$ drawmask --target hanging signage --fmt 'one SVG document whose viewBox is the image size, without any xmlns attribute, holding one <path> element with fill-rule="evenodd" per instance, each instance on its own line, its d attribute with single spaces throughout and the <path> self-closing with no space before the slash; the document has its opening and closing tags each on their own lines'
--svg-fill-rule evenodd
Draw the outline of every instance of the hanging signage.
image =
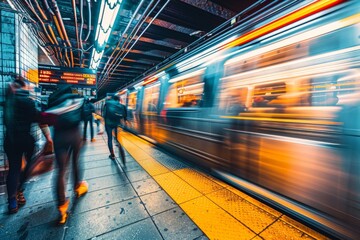
<svg viewBox="0 0 360 240">
<path fill-rule="evenodd" d="M 89 69 L 83 68 L 69 68 L 56 66 L 46 65 L 39 65 L 39 69 L 38 73 L 39 79 L 39 83 L 67 84 L 79 85 L 88 87 L 92 88 L 96 88 L 96 70 Z"/>
</svg>

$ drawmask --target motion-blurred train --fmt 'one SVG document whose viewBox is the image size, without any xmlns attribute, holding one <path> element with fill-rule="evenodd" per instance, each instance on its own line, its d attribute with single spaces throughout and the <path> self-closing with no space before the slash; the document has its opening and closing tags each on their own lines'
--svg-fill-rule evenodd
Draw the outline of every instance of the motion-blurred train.
<svg viewBox="0 0 360 240">
<path fill-rule="evenodd" d="M 130 122 L 128 129 L 198 164 L 212 169 L 214 173 L 263 200 L 289 212 L 335 237 L 354 239 L 359 236 L 360 218 L 360 1 L 321 0 L 317 1 L 287 1 L 252 16 L 227 32 L 137 82 L 117 92 L 127 108 Z M 96 103 L 98 109 L 102 109 L 105 99 Z"/>
</svg>

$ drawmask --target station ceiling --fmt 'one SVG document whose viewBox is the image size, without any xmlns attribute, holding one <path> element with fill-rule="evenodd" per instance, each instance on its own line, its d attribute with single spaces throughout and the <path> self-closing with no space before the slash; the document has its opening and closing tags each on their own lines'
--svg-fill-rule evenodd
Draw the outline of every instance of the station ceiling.
<svg viewBox="0 0 360 240">
<path fill-rule="evenodd" d="M 156 68 L 156 66 L 189 50 L 231 27 L 231 19 L 238 20 L 274 1 L 268 0 L 248 0 L 244 1 L 234 0 L 122 0 L 120 9 L 107 44 L 100 64 L 97 70 L 98 74 L 98 93 L 101 98 L 108 92 L 113 92 L 117 89 L 123 87 Z M 37 32 L 41 43 L 56 65 L 71 67 L 89 67 L 93 47 L 101 0 L 8 0 L 13 2 L 16 7 L 25 14 L 24 20 L 31 24 Z M 46 55 L 39 51 L 39 63 L 49 63 Z"/>
</svg>

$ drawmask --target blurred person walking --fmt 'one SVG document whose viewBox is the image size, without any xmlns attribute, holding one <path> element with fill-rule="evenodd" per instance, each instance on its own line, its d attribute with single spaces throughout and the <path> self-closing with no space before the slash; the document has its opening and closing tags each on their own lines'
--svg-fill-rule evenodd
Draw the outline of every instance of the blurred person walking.
<svg viewBox="0 0 360 240">
<path fill-rule="evenodd" d="M 66 172 L 70 157 L 72 156 L 72 171 L 74 175 L 74 190 L 77 197 L 84 195 L 88 190 L 88 186 L 87 182 L 82 180 L 82 173 L 79 167 L 79 157 L 82 141 L 81 143 L 80 123 L 82 119 L 82 108 L 84 104 L 84 98 L 77 94 L 72 94 L 70 86 L 62 86 L 49 97 L 49 108 L 46 112 L 49 116 L 53 116 L 54 122 L 54 146 L 56 161 L 58 165 L 57 185 L 57 192 L 58 208 L 60 215 L 59 224 L 63 224 L 67 221 L 68 214 L 67 210 L 70 202 L 65 193 L 66 189 Z"/>
<path fill-rule="evenodd" d="M 91 142 L 93 142 L 95 141 L 94 136 L 93 117 L 93 113 L 95 113 L 95 108 L 88 98 L 86 98 L 85 101 L 82 112 L 83 116 L 84 123 L 83 134 L 83 141 L 86 141 L 87 127 L 88 123 L 90 127 L 91 138 Z"/>
<path fill-rule="evenodd" d="M 95 120 L 94 120 L 97 126 L 97 134 L 100 135 L 104 133 L 102 132 L 104 132 L 102 127 L 101 124 L 102 117 L 99 115 L 95 113 L 93 115 Z"/>
<path fill-rule="evenodd" d="M 9 165 L 9 170 L 6 183 L 7 184 L 8 202 L 8 207 L 9 213 L 16 213 L 18 210 L 18 205 L 24 205 L 26 200 L 23 194 L 23 185 L 27 177 L 30 168 L 35 146 L 35 140 L 31 133 L 31 124 L 38 121 L 41 113 L 36 109 L 35 101 L 31 99 L 29 89 L 23 78 L 18 78 L 7 88 L 4 110 L 4 123 L 6 130 L 4 144 L 4 149 L 8 159 Z M 46 125 L 41 127 L 48 143 L 52 144 L 50 133 Z M 22 160 L 24 154 L 27 163 L 25 168 L 22 172 Z"/>
<path fill-rule="evenodd" d="M 127 111 L 125 105 L 124 105 L 120 103 L 120 99 L 118 95 L 112 95 L 114 96 L 110 99 L 106 101 L 103 111 L 103 114 L 105 122 L 105 129 L 107 134 L 108 140 L 108 146 L 110 153 L 109 158 L 113 160 L 115 160 L 115 155 L 114 153 L 112 140 L 113 138 L 113 130 L 115 133 L 115 137 L 117 137 L 117 128 L 120 124 L 121 120 L 123 119 L 126 124 L 127 120 Z M 119 149 L 121 157 L 122 163 L 125 164 L 125 153 L 123 148 L 119 142 Z"/>
</svg>

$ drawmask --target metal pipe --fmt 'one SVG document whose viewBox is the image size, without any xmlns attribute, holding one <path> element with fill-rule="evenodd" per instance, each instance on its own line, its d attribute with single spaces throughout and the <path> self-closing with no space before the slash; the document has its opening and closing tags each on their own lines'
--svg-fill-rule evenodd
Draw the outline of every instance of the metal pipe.
<svg viewBox="0 0 360 240">
<path fill-rule="evenodd" d="M 79 4 L 80 10 L 80 17 L 81 21 L 79 37 L 80 41 L 80 45 L 81 49 L 83 49 L 82 38 L 83 27 L 84 23 L 83 12 L 83 0 L 80 0 Z M 81 52 L 80 61 L 81 66 L 83 66 L 83 52 Z"/>
<path fill-rule="evenodd" d="M 62 55 L 61 49 L 54 32 L 50 24 L 47 24 L 49 31 L 54 40 L 54 43 L 53 44 L 57 46 L 53 48 L 56 49 L 56 55 L 59 62 L 59 63 L 63 63 L 62 62 L 61 60 L 63 56 Z"/>
<path fill-rule="evenodd" d="M 119 62 L 115 67 L 114 70 L 109 74 L 112 74 L 115 70 L 117 67 L 127 55 L 129 52 L 134 46 L 140 38 L 146 31 L 150 26 L 152 23 L 162 11 L 170 1 L 171 0 L 167 0 L 167 1 L 162 7 L 156 14 L 142 32 L 137 38 L 135 41 L 127 51 L 124 56 L 123 56 Z"/>
<path fill-rule="evenodd" d="M 82 48 L 81 45 L 78 33 L 77 16 L 76 8 L 76 4 L 75 0 L 72 0 L 72 4 L 74 15 L 75 31 L 76 36 L 77 44 L 78 49 Z M 81 57 L 82 53 L 80 51 L 78 54 L 79 58 L 79 63 L 81 67 Z"/>
<path fill-rule="evenodd" d="M 88 24 L 88 33 L 84 41 L 86 42 L 88 39 L 90 35 L 91 31 L 91 1 L 89 0 L 87 0 L 88 12 L 89 19 Z"/>
<path fill-rule="evenodd" d="M 48 19 L 46 15 L 43 11 L 38 2 L 39 1 L 35 1 L 35 3 L 40 13 L 43 18 L 43 20 L 44 18 L 46 22 Z"/>
<path fill-rule="evenodd" d="M 58 20 L 57 19 L 56 11 L 57 12 L 55 9 L 55 15 L 53 17 L 54 22 L 60 36 L 60 37 L 63 41 L 65 43 L 64 35 Z M 70 64 L 71 66 L 70 60 L 67 53 L 67 50 L 64 50 L 65 58 L 67 62 L 68 67 Z M 65 45 L 66 47 L 66 44 Z"/>
<path fill-rule="evenodd" d="M 109 73 L 110 76 L 116 69 L 134 46 L 140 38 L 146 31 L 148 28 L 157 17 L 167 5 L 170 1 L 171 0 L 167 0 L 167 1 L 156 14 L 145 28 L 137 38 L 135 41 L 122 57 L 116 64 L 114 68 Z M 104 85 L 102 84 L 106 81 L 103 81 L 98 84 L 100 85 L 99 88 L 100 88 Z"/>
<path fill-rule="evenodd" d="M 138 12 L 142 6 L 142 5 L 145 1 L 146 0 L 142 0 L 139 4 L 132 16 L 125 29 L 122 34 L 120 39 L 119 40 L 117 45 L 111 55 L 108 59 L 101 73 L 101 76 L 106 68 L 106 67 L 110 61 L 111 61 L 112 57 L 116 51 L 120 44 L 124 36 L 128 29 L 131 25 L 133 21 L 138 13 Z M 148 4 L 151 5 L 151 4 L 152 3 Z"/>
<path fill-rule="evenodd" d="M 158 1 L 149 12 L 147 12 L 151 6 L 154 1 L 152 0 L 143 13 L 142 18 L 146 13 L 146 16 L 142 19 L 141 23 L 140 20 L 131 32 L 127 37 L 121 47 L 121 49 L 123 49 L 127 47 L 133 38 L 135 36 L 140 29 L 142 25 L 150 14 L 152 13 L 159 3 Z M 104 75 L 100 80 L 99 83 L 106 77 L 111 70 L 112 66 L 114 66 L 114 64 L 116 64 L 117 59 L 121 54 L 123 52 L 119 51 L 113 59 L 110 65 L 110 66 L 106 71 Z M 130 39 L 129 39 L 131 35 L 132 38 Z M 127 41 L 131 40 L 130 41 L 130 42 Z M 126 46 L 125 45 L 126 43 Z"/>
<path fill-rule="evenodd" d="M 254 9 L 262 4 L 268 0 L 260 0 L 234 16 L 230 19 L 220 25 L 186 47 L 191 51 L 191 47 L 194 48 L 198 46 L 194 46 L 199 43 L 200 40 L 205 40 L 208 35 L 212 37 L 207 39 L 213 39 L 225 32 L 228 34 L 225 36 L 231 36 L 231 34 L 234 34 L 234 31 L 239 32 L 239 29 L 235 28 L 236 29 L 229 30 L 229 28 L 225 28 L 226 26 L 231 25 L 231 19 L 236 18 L 240 18 L 243 14 L 252 9 Z M 183 51 L 182 50 L 175 53 L 166 59 L 166 60 L 152 68 L 149 69 L 142 74 L 146 75 L 158 69 L 163 68 L 161 69 L 167 68 L 174 64 L 173 62 L 168 63 L 169 61 L 173 61 L 175 59 L 180 62 L 186 59 L 187 55 L 182 56 Z M 239 22 L 243 25 L 249 21 L 249 19 L 255 18 L 257 19 L 255 23 L 263 22 L 264 16 L 260 17 L 263 14 L 257 11 L 249 15 L 246 15 L 246 17 L 241 19 Z M 270 2 L 266 7 L 270 7 L 265 12 L 269 13 L 269 11 L 272 12 L 282 9 L 277 6 L 279 0 L 275 0 Z M 144 77 L 139 76 L 132 81 L 135 82 Z M 292 1 L 291 5 L 297 2 L 301 2 L 301 0 L 297 0 L 293 2 Z M 287 4 L 285 7 L 286 8 Z"/>
<path fill-rule="evenodd" d="M 30 11 L 34 14 L 41 26 L 43 30 L 46 35 L 46 36 L 52 45 L 58 45 L 58 43 L 55 36 L 50 36 L 48 32 L 44 23 L 35 10 L 30 4 L 28 1 L 24 1 Z M 60 54 L 61 55 L 58 51 L 54 51 L 57 53 L 57 58 L 60 58 Z"/>
<path fill-rule="evenodd" d="M 62 39 L 66 42 L 69 47 L 72 47 L 66 32 L 65 26 L 64 26 L 60 12 L 57 4 L 56 0 L 52 0 L 53 9 L 55 13 L 54 19 L 56 26 L 60 28 L 60 32 L 58 33 L 61 35 L 63 35 L 63 37 Z M 74 60 L 73 53 L 70 49 L 71 64 L 72 68 L 74 65 Z M 65 50 L 66 57 L 68 60 L 67 51 L 67 50 Z M 61 34 L 60 33 L 61 31 L 63 33 Z"/>
<path fill-rule="evenodd" d="M 81 22 L 80 29 L 80 33 L 79 37 L 81 42 L 82 42 L 82 34 L 84 22 L 83 13 L 83 0 L 80 0 L 79 4 L 80 8 L 80 16 Z"/>
<path fill-rule="evenodd" d="M 62 58 L 61 50 L 59 46 L 59 44 L 55 35 L 50 24 L 46 24 L 44 23 L 45 28 L 45 32 L 47 35 L 47 37 L 51 36 L 53 40 L 51 43 L 57 45 L 57 47 L 54 47 L 53 46 L 55 55 L 59 62 L 61 62 L 58 60 Z M 46 21 L 48 21 L 48 19 L 46 15 L 39 4 L 38 5 L 38 1 L 35 1 L 36 4 L 41 14 Z M 44 2 L 45 6 L 49 8 L 47 1 L 45 0 Z M 50 14 L 54 15 L 54 14 L 50 8 Z M 48 29 L 50 33 L 50 34 L 46 31 L 46 25 Z M 41 20 L 40 20 L 41 22 L 43 21 Z M 57 48 L 57 52 L 56 50 Z"/>
<path fill-rule="evenodd" d="M 47 1 L 48 0 L 43 0 L 43 2 L 45 6 L 47 11 L 53 16 L 55 15 L 51 8 L 50 7 Z"/>
</svg>

